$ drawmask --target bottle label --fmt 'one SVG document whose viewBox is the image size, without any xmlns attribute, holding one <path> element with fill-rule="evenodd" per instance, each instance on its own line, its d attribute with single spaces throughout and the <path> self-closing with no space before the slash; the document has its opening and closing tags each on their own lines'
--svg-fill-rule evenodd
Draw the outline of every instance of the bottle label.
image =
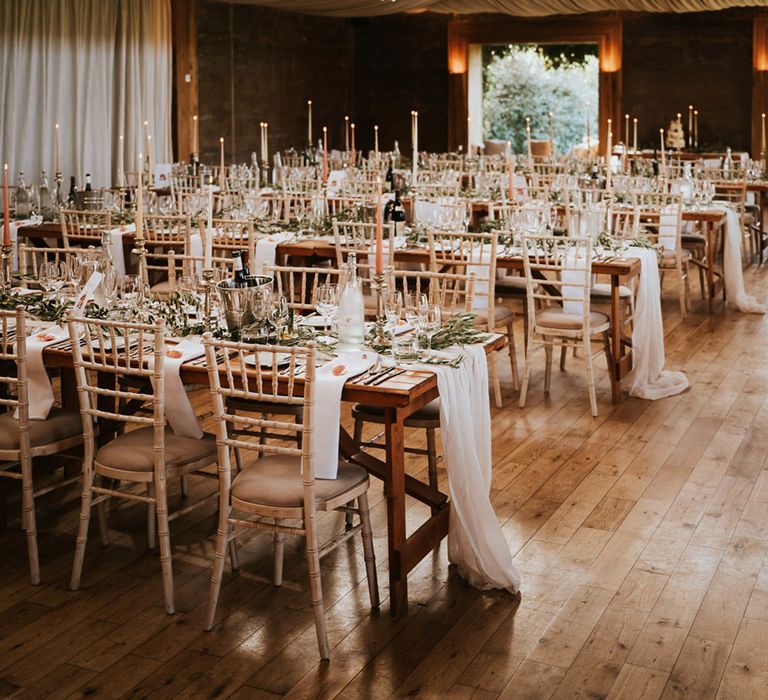
<svg viewBox="0 0 768 700">
<path fill-rule="evenodd" d="M 243 266 L 242 259 L 240 256 L 235 256 L 233 259 L 233 268 L 234 272 L 240 272 L 243 270 Z"/>
</svg>

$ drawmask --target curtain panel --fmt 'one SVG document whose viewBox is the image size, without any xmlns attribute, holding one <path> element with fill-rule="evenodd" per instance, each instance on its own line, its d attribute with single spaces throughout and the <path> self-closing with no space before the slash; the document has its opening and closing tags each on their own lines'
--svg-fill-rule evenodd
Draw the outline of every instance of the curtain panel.
<svg viewBox="0 0 768 700">
<path fill-rule="evenodd" d="M 116 184 L 118 171 L 135 172 L 139 151 L 146 151 L 144 120 L 151 138 L 154 163 L 171 161 L 172 38 L 170 0 L 1 0 L 0 5 L 0 160 L 8 163 L 12 179 L 22 169 L 28 182 L 38 182 L 41 170 L 46 170 L 52 183 L 55 166 L 55 123 L 60 125 L 61 170 L 65 189 L 72 174 L 81 185 L 88 171 L 96 187 Z"/>
<path fill-rule="evenodd" d="M 392 0 L 258 0 L 220 0 L 245 4 L 252 4 L 302 13 L 344 17 L 385 15 L 399 12 L 427 10 L 448 13 L 504 13 L 522 17 L 536 17 L 566 14 L 578 14 L 603 11 L 672 12 L 693 12 L 719 10 L 735 7 L 766 7 L 766 0 Z"/>
</svg>

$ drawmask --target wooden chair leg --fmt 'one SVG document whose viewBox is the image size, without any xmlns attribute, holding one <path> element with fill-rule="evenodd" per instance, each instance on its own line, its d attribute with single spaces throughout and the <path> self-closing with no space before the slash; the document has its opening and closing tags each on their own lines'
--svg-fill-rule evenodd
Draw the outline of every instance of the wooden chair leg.
<svg viewBox="0 0 768 700">
<path fill-rule="evenodd" d="M 242 451 L 238 448 L 234 448 L 234 454 L 237 474 L 243 469 L 242 455 Z"/>
<path fill-rule="evenodd" d="M 230 511 L 229 507 L 220 509 L 216 541 L 207 608 L 204 628 L 207 632 L 212 629 L 222 580 L 226 554 L 228 544 L 229 526 L 228 519 Z"/>
<path fill-rule="evenodd" d="M 364 425 L 362 420 L 355 417 L 354 424 L 353 438 L 356 444 L 359 444 L 362 440 L 363 425 Z"/>
<path fill-rule="evenodd" d="M 188 498 L 188 475 L 185 474 L 180 477 L 180 488 L 181 494 L 183 498 Z"/>
<path fill-rule="evenodd" d="M 97 523 L 99 527 L 100 539 L 102 546 L 108 546 L 110 542 L 107 521 L 107 510 L 106 506 L 109 501 L 101 501 L 96 504 Z M 103 477 L 99 477 L 99 481 L 100 485 L 104 485 L 104 481 Z"/>
<path fill-rule="evenodd" d="M 612 371 L 611 363 L 612 361 L 611 346 L 610 331 L 606 331 L 602 334 L 603 338 L 604 350 L 606 361 L 607 368 L 609 373 L 609 379 Z"/>
<path fill-rule="evenodd" d="M 502 405 L 502 400 L 500 384 L 498 373 L 496 353 L 494 352 L 490 358 L 489 369 L 490 377 L 493 388 L 496 406 L 500 408 Z"/>
<path fill-rule="evenodd" d="M 306 534 L 305 538 L 307 563 L 310 582 L 311 597 L 320 654 L 322 659 L 330 659 L 330 654 L 326 624 L 324 614 L 324 609 L 318 547 L 316 538 L 315 525 L 312 518 L 305 518 Z"/>
<path fill-rule="evenodd" d="M 149 498 L 154 499 L 152 503 L 148 503 L 147 514 L 147 547 L 151 550 L 155 548 L 156 544 L 156 507 L 155 490 L 152 483 L 148 483 L 146 486 L 146 496 Z"/>
<path fill-rule="evenodd" d="M 568 347 L 564 342 L 561 346 L 560 359 L 559 366 L 561 371 L 565 371 L 566 367 L 567 351 Z M 575 346 L 574 349 L 575 351 Z"/>
<path fill-rule="evenodd" d="M 586 368 L 586 373 L 589 395 L 591 410 L 593 417 L 596 417 L 598 414 L 596 398 L 592 357 L 591 342 L 589 338 L 584 338 L 584 345 Z"/>
<path fill-rule="evenodd" d="M 545 378 L 544 387 L 545 395 L 549 393 L 552 367 L 553 351 L 553 342 L 551 338 L 545 338 Z"/>
<path fill-rule="evenodd" d="M 91 512 L 92 494 L 91 488 L 93 481 L 93 474 L 88 470 L 83 476 L 83 488 L 81 498 L 81 507 L 73 568 L 70 583 L 70 590 L 76 590 L 79 588 L 87 542 L 88 530 Z"/>
<path fill-rule="evenodd" d="M 507 326 L 508 348 L 510 359 L 513 384 L 514 391 L 518 391 L 520 387 L 519 373 L 514 333 L 514 325 L 511 321 Z"/>
<path fill-rule="evenodd" d="M 362 528 L 361 529 L 367 578 L 369 591 L 369 597 L 372 608 L 378 608 L 380 603 L 375 556 L 367 495 L 366 491 L 357 498 Z"/>
<path fill-rule="evenodd" d="M 532 342 L 532 338 L 529 338 L 525 345 L 523 375 L 521 385 L 519 401 L 519 407 L 524 409 L 526 400 L 530 374 L 531 350 Z"/>
<path fill-rule="evenodd" d="M 166 484 L 164 476 L 156 477 L 155 489 L 157 524 L 157 533 L 160 549 L 160 559 L 166 610 L 168 614 L 173 614 L 175 610 L 172 565 L 172 553 L 170 539 L 167 501 Z"/>
<path fill-rule="evenodd" d="M 31 460 L 28 453 L 22 455 L 21 461 L 22 483 L 22 521 L 25 526 L 30 570 L 30 577 L 32 585 L 38 585 L 40 581 L 40 573 L 34 497 Z"/>
<path fill-rule="evenodd" d="M 274 532 L 274 562 L 273 581 L 275 586 L 281 586 L 283 578 L 284 555 L 285 539 L 285 534 L 281 532 Z M 276 520 L 276 524 L 281 521 Z"/>
<path fill-rule="evenodd" d="M 230 558 L 231 567 L 233 571 L 239 570 L 239 557 L 237 545 L 236 538 L 229 539 L 228 547 Z"/>
</svg>

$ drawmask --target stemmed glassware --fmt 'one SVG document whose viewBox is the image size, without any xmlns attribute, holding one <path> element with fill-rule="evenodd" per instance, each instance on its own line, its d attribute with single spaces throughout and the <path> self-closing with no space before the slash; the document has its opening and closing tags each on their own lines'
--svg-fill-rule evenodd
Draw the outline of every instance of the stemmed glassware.
<svg viewBox="0 0 768 700">
<path fill-rule="evenodd" d="M 431 304 L 428 307 L 422 324 L 423 330 L 428 340 L 428 350 L 431 351 L 432 347 L 432 339 L 434 336 L 440 329 L 442 321 L 441 309 L 439 305 Z"/>
<path fill-rule="evenodd" d="M 333 326 L 334 319 L 338 313 L 339 289 L 338 284 L 323 284 L 318 286 L 315 290 L 313 303 L 317 311 L 323 319 L 325 326 Z"/>
<path fill-rule="evenodd" d="M 403 298 L 402 293 L 398 290 L 387 290 L 383 299 L 384 311 L 387 327 L 391 334 L 395 334 L 401 318 L 403 305 Z"/>
<path fill-rule="evenodd" d="M 57 295 L 66 283 L 69 276 L 66 264 L 62 261 L 55 261 L 51 260 L 41 264 L 38 273 L 39 282 L 48 296 Z"/>
<path fill-rule="evenodd" d="M 276 333 L 276 339 L 278 343 L 288 327 L 291 316 L 291 310 L 286 297 L 282 295 L 275 295 L 272 301 L 272 321 L 275 327 Z"/>
<path fill-rule="evenodd" d="M 404 301 L 405 315 L 406 319 L 414 328 L 418 332 L 423 331 L 423 326 L 429 307 L 427 296 L 426 294 L 414 292 L 410 292 L 405 295 Z"/>
</svg>

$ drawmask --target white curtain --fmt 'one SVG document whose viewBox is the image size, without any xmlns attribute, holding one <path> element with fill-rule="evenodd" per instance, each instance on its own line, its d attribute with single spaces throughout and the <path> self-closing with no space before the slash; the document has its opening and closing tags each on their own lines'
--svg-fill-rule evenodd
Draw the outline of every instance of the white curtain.
<svg viewBox="0 0 768 700">
<path fill-rule="evenodd" d="M 562 14 L 578 14 L 602 11 L 685 12 L 706 11 L 748 6 L 764 7 L 767 0 L 395 0 L 391 1 L 373 0 L 219 0 L 229 2 L 266 6 L 278 9 L 313 14 L 335 16 L 375 16 L 407 11 L 422 10 L 450 13 L 504 13 L 523 17 L 544 16 Z"/>
<path fill-rule="evenodd" d="M 154 163 L 171 161 L 171 133 L 172 49 L 170 0 L 1 0 L 0 5 L 0 158 L 14 175 L 22 169 L 28 182 L 37 180 L 44 169 L 52 180 L 55 167 L 55 123 L 60 125 L 61 168 L 66 189 L 70 174 L 82 185 L 86 171 L 91 173 L 94 186 L 116 184 L 118 170 L 135 171 L 139 151 L 146 152 L 144 120 L 152 143 Z M 120 149 L 120 134 L 125 136 Z"/>
</svg>

